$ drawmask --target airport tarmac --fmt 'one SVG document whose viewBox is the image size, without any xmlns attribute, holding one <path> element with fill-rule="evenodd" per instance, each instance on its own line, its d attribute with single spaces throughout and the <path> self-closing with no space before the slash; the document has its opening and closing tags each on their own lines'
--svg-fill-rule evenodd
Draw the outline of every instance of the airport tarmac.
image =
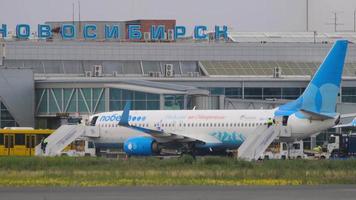
<svg viewBox="0 0 356 200">
<path fill-rule="evenodd" d="M 242 186 L 238 187 L 212 186 L 162 186 L 130 187 L 104 187 L 82 188 L 73 187 L 63 188 L 44 188 L 37 187 L 19 188 L 0 188 L 0 199 L 13 200 L 23 199 L 30 200 L 63 200 L 61 199 L 72 200 L 82 199 L 89 200 L 98 199 L 103 200 L 124 199 L 132 200 L 136 199 L 153 200 L 159 199 L 170 200 L 185 200 L 190 199 L 199 200 L 231 200 L 229 199 L 264 200 L 293 199 L 294 200 L 304 199 L 323 200 L 344 200 L 355 199 L 356 195 L 356 186 L 352 185 L 334 185 L 332 186 L 277 186 L 273 187 L 265 186 Z"/>
</svg>

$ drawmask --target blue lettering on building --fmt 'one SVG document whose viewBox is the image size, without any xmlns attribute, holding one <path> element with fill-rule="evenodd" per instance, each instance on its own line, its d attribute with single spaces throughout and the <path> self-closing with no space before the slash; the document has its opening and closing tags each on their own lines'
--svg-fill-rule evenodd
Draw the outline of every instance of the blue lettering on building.
<svg viewBox="0 0 356 200">
<path fill-rule="evenodd" d="M 83 35 L 85 39 L 96 39 L 97 36 L 96 31 L 97 28 L 96 25 L 92 24 L 85 24 L 84 27 L 83 31 Z"/>
<path fill-rule="evenodd" d="M 75 39 L 79 33 L 84 39 L 96 39 L 99 32 L 104 34 L 105 39 L 120 39 L 121 35 L 120 34 L 120 26 L 115 24 L 105 25 L 103 30 L 96 30 L 99 28 L 94 24 L 83 24 L 83 29 L 78 32 L 76 25 L 72 24 L 62 24 L 60 28 L 60 32 L 63 39 Z M 169 40 L 169 38 L 165 36 L 168 35 L 168 31 L 164 25 L 157 24 L 150 27 L 150 35 L 152 40 Z M 137 24 L 132 24 L 127 26 L 127 40 L 141 40 L 143 37 L 143 33 L 141 29 L 141 25 Z M 37 29 L 37 34 L 38 38 L 43 39 L 47 39 L 53 37 L 52 29 L 51 25 L 47 24 L 38 24 Z M 29 24 L 17 24 L 16 29 L 16 35 L 18 38 L 27 39 L 31 36 L 31 28 Z M 199 40 L 208 38 L 208 27 L 203 25 L 194 26 L 194 30 L 193 34 L 195 39 Z M 214 35 L 216 39 L 228 39 L 228 27 L 224 25 L 225 26 L 215 26 L 214 31 Z M 174 39 L 184 38 L 187 34 L 187 30 L 185 26 L 180 26 L 178 25 L 173 28 Z M 1 24 L 0 29 L 0 36 L 3 38 L 7 37 L 7 24 Z"/>
<path fill-rule="evenodd" d="M 140 40 L 142 38 L 142 34 L 140 30 L 141 26 L 139 25 L 129 25 L 128 27 L 128 31 L 129 39 L 132 40 Z"/>
<path fill-rule="evenodd" d="M 156 26 L 152 25 L 150 31 L 152 41 L 153 40 L 164 40 L 165 26 L 161 25 L 160 26 Z"/>
<path fill-rule="evenodd" d="M 51 27 L 52 26 L 48 25 L 39 24 L 38 27 L 38 37 L 41 38 L 48 38 L 52 37 Z"/>
<path fill-rule="evenodd" d="M 74 25 L 72 24 L 63 24 L 61 30 L 62 38 L 65 39 L 74 39 L 76 36 L 76 29 Z"/>
<path fill-rule="evenodd" d="M 215 26 L 215 39 L 221 39 L 219 38 L 227 39 L 228 37 L 228 32 L 227 34 L 228 29 L 227 26 L 223 26 L 222 29 L 218 26 Z"/>
<path fill-rule="evenodd" d="M 205 26 L 196 26 L 194 30 L 194 38 L 197 39 L 207 39 L 207 34 L 205 32 L 207 31 L 207 27 Z"/>
<path fill-rule="evenodd" d="M 186 27 L 182 26 L 176 26 L 174 30 L 174 33 L 175 39 L 178 39 L 185 36 L 186 32 Z"/>
<path fill-rule="evenodd" d="M 7 37 L 7 25 L 6 24 L 2 24 L 2 25 L 0 29 L 0 34 L 1 34 L 3 38 Z"/>
<path fill-rule="evenodd" d="M 105 39 L 118 39 L 120 35 L 119 30 L 119 26 L 115 25 L 111 26 L 109 25 L 105 25 L 105 31 L 104 29 L 105 35 Z"/>
<path fill-rule="evenodd" d="M 18 24 L 16 27 L 16 34 L 17 38 L 24 39 L 28 39 L 30 35 L 30 26 L 27 24 Z"/>
</svg>

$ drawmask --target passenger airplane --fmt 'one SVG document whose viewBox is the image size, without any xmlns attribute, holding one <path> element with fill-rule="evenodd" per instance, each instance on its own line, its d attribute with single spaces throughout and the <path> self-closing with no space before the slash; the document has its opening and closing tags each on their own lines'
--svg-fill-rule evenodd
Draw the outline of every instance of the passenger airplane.
<svg viewBox="0 0 356 200">
<path fill-rule="evenodd" d="M 260 126 L 266 126 L 267 118 L 281 119 L 281 123 L 291 131 L 291 139 L 302 139 L 321 131 L 332 127 L 338 124 L 340 120 L 340 114 L 336 112 L 336 102 L 339 90 L 348 43 L 348 40 L 338 40 L 334 45 L 322 63 L 302 95 L 297 99 L 273 109 L 267 110 L 260 109 L 258 110 L 164 110 L 146 111 L 130 110 L 130 102 L 127 103 L 123 111 L 107 112 L 93 115 L 90 119 L 91 126 L 98 126 L 100 129 L 100 138 L 93 141 L 97 144 L 123 144 L 124 150 L 128 155 L 139 155 L 143 156 L 156 155 L 160 154 L 161 148 L 173 149 L 179 152 L 211 153 L 224 152 L 229 149 L 237 149 L 244 141 L 251 134 Z"/>
</svg>

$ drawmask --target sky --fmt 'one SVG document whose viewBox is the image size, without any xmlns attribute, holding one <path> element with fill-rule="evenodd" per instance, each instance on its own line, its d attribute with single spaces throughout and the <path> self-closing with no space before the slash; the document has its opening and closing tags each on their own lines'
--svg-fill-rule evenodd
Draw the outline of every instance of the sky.
<svg viewBox="0 0 356 200">
<path fill-rule="evenodd" d="M 281 32 L 306 31 L 306 4 L 307 0 L 219 0 L 215 1 L 209 0 L 80 0 L 81 14 L 81 21 L 94 20 L 98 21 L 102 20 L 117 21 L 140 19 L 177 19 L 177 24 L 187 26 L 190 31 L 194 25 L 206 25 L 211 28 L 215 25 L 226 25 L 233 31 Z M 0 24 L 7 24 L 10 29 L 14 29 L 15 25 L 21 23 L 27 23 L 31 25 L 31 28 L 36 29 L 36 25 L 48 21 L 55 21 L 72 20 L 72 5 L 75 4 L 75 20 L 78 20 L 78 1 L 68 0 L 0 0 Z M 337 13 L 337 21 L 344 25 L 338 25 L 338 31 L 353 31 L 354 27 L 354 12 L 356 8 L 356 0 L 309 0 L 309 31 L 328 32 L 334 32 L 334 26 L 327 23 L 333 23 L 334 19 L 333 11 Z"/>
</svg>

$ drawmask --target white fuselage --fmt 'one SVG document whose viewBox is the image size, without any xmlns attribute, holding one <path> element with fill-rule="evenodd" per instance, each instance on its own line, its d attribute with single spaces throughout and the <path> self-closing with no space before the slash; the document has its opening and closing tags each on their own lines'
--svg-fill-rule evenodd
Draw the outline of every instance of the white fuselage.
<svg viewBox="0 0 356 200">
<path fill-rule="evenodd" d="M 183 137 L 189 138 L 194 138 L 203 141 L 208 144 L 227 144 L 227 146 L 238 147 L 249 135 L 255 131 L 258 126 L 266 126 L 267 118 L 274 118 L 275 109 L 265 110 L 176 110 L 130 111 L 129 124 L 153 130 L 159 130 L 176 135 L 181 141 Z M 121 118 L 122 111 L 114 111 L 93 115 L 90 120 L 97 116 L 96 125 L 100 130 L 100 137 L 95 141 L 98 143 L 114 143 L 119 144 L 132 137 L 142 136 L 146 136 L 150 137 L 150 135 L 134 129 L 120 126 L 118 124 Z M 301 119 L 292 114 L 288 120 L 287 126 L 291 132 L 291 139 L 301 139 L 331 127 L 334 126 L 335 119 L 319 121 L 306 119 Z M 163 136 L 157 139 L 158 142 L 166 142 Z"/>
</svg>

